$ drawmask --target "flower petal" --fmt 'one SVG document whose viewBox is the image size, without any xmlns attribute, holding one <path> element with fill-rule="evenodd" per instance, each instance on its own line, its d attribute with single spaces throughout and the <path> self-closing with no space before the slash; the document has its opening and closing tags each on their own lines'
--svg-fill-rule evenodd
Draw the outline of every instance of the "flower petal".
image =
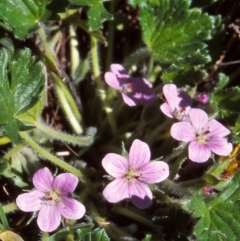
<svg viewBox="0 0 240 241">
<path fill-rule="evenodd" d="M 137 182 L 133 182 L 129 183 L 129 193 L 131 200 L 134 205 L 140 209 L 144 209 L 149 207 L 152 203 L 152 193 L 149 187 L 145 184 L 139 181 L 135 181 Z"/>
<path fill-rule="evenodd" d="M 177 103 L 178 108 L 182 109 L 186 109 L 185 110 L 187 114 L 190 109 L 192 105 L 192 98 L 188 95 L 189 94 L 183 91 L 182 91 L 178 94 Z"/>
<path fill-rule="evenodd" d="M 128 183 L 126 179 L 115 179 L 115 180 L 108 184 L 105 188 L 103 192 L 103 195 L 105 199 L 109 202 L 114 203 L 116 203 L 124 199 L 129 197 L 128 192 Z"/>
<path fill-rule="evenodd" d="M 203 128 L 205 127 L 208 122 L 208 116 L 205 111 L 202 110 L 197 108 L 191 108 L 193 109 L 189 110 L 189 117 L 194 128 L 197 132 Z"/>
<path fill-rule="evenodd" d="M 211 153 L 210 149 L 206 146 L 205 145 L 201 145 L 197 142 L 196 141 L 192 141 L 189 145 L 188 150 L 189 155 L 189 159 L 193 161 L 194 162 L 200 163 L 205 162 L 208 160 L 211 154 Z"/>
<path fill-rule="evenodd" d="M 127 160 L 123 157 L 117 154 L 112 153 L 108 153 L 104 158 L 103 157 L 102 164 L 107 173 L 116 178 L 120 178 L 124 176 L 125 173 L 128 168 L 128 164 L 129 164 Z"/>
<path fill-rule="evenodd" d="M 142 166 L 139 170 L 141 171 L 141 175 L 139 178 L 139 180 L 143 181 L 143 182 L 151 184 L 160 182 L 166 179 L 169 175 L 169 168 L 168 164 L 162 161 L 152 161 Z"/>
<path fill-rule="evenodd" d="M 78 178 L 74 175 L 70 173 L 65 173 L 58 175 L 53 181 L 52 187 L 60 192 L 60 194 L 65 195 L 67 195 L 73 192 L 75 189 L 78 183 Z"/>
<path fill-rule="evenodd" d="M 193 127 L 189 122 L 184 122 L 184 121 L 182 122 L 174 123 L 171 128 L 170 131 L 171 136 L 175 139 L 179 141 L 188 142 L 189 142 L 196 139 L 196 136 L 195 131 Z"/>
<path fill-rule="evenodd" d="M 111 64 L 110 68 L 114 75 L 117 75 L 118 78 L 130 78 L 127 72 L 123 66 L 119 64 Z"/>
<path fill-rule="evenodd" d="M 207 127 L 209 128 L 211 135 L 222 137 L 226 136 L 226 135 L 230 134 L 230 131 L 224 126 L 219 122 L 214 119 L 213 119 L 208 122 Z"/>
<path fill-rule="evenodd" d="M 132 144 L 130 148 L 129 155 L 129 167 L 137 169 L 150 161 L 151 153 L 149 147 L 146 143 L 141 141 L 137 139 L 135 139 Z"/>
<path fill-rule="evenodd" d="M 172 113 L 175 109 L 177 105 L 178 97 L 178 93 L 176 85 L 172 84 L 165 84 L 163 87 L 163 92 L 168 104 L 169 104 L 171 112 Z"/>
<path fill-rule="evenodd" d="M 135 100 L 133 99 L 135 98 L 132 98 L 129 96 L 123 93 L 122 92 L 122 97 L 125 103 L 130 106 L 136 106 L 137 105 L 137 101 Z"/>
<path fill-rule="evenodd" d="M 34 174 L 33 179 L 33 183 L 36 188 L 37 189 L 43 192 L 49 191 L 52 187 L 53 176 L 49 169 L 47 167 L 43 167 L 45 168 L 40 169 Z"/>
<path fill-rule="evenodd" d="M 106 83 L 111 87 L 117 90 L 121 90 L 121 87 L 118 79 L 115 74 L 114 74 L 110 72 L 106 72 L 104 76 L 105 80 Z"/>
<path fill-rule="evenodd" d="M 232 144 L 230 143 L 224 138 L 216 136 L 214 136 L 209 139 L 207 144 L 206 146 L 213 152 L 218 155 L 222 156 L 226 156 L 230 154 L 233 148 Z"/>
<path fill-rule="evenodd" d="M 27 193 L 22 194 L 17 197 L 16 202 L 16 203 L 20 210 L 27 212 L 34 212 L 40 210 L 41 206 L 41 199 L 44 195 L 44 193 L 38 190 L 34 190 L 34 191 Z"/>
<path fill-rule="evenodd" d="M 79 219 L 83 217 L 86 211 L 85 206 L 76 200 L 72 198 L 65 197 L 63 196 L 60 203 L 59 204 L 59 209 L 62 216 L 66 218 L 71 220 L 75 220 Z"/>
<path fill-rule="evenodd" d="M 61 217 L 60 212 L 58 206 L 55 206 L 43 205 L 40 211 L 39 212 L 37 220 L 37 223 L 40 229 L 44 232 L 51 232 L 58 228 L 58 225 L 59 227 L 61 221 Z"/>
<path fill-rule="evenodd" d="M 172 116 L 170 107 L 168 103 L 163 103 L 160 107 L 161 111 L 167 116 L 171 118 L 173 118 L 173 116 Z"/>
</svg>

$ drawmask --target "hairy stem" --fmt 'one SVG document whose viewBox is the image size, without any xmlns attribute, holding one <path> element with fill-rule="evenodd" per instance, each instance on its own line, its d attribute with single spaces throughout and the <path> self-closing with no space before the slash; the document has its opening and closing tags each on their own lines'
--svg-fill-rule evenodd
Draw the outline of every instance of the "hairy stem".
<svg viewBox="0 0 240 241">
<path fill-rule="evenodd" d="M 51 73 L 52 78 L 54 83 L 55 89 L 59 99 L 62 107 L 72 127 L 76 134 L 80 134 L 83 133 L 83 130 L 80 124 L 81 119 L 81 115 L 80 114 L 73 98 L 71 94 L 67 88 L 65 84 L 60 77 L 53 73 Z"/>
<path fill-rule="evenodd" d="M 98 58 L 97 41 L 95 37 L 91 36 L 91 51 L 92 59 L 93 71 L 96 82 L 98 89 L 100 97 L 104 105 L 104 107 L 108 120 L 111 129 L 114 137 L 116 138 L 118 135 L 117 126 L 112 112 L 112 108 L 110 108 L 110 106 L 108 102 L 106 93 L 104 87 L 103 83 L 100 76 L 100 69 L 99 65 Z"/>
<path fill-rule="evenodd" d="M 54 139 L 57 139 L 61 141 L 77 145 L 82 146 L 88 146 L 93 142 L 94 136 L 75 136 L 58 131 L 43 124 L 39 122 L 34 122 L 35 126 L 41 131 L 48 135 Z"/>
<path fill-rule="evenodd" d="M 112 210 L 115 213 L 125 216 L 134 220 L 146 226 L 151 228 L 156 231 L 159 231 L 159 226 L 156 225 L 152 223 L 152 221 L 146 218 L 141 215 L 134 212 L 128 209 L 118 206 L 114 206 Z"/>
<path fill-rule="evenodd" d="M 86 178 L 79 170 L 72 166 L 60 159 L 45 150 L 41 147 L 25 132 L 19 132 L 20 136 L 24 139 L 29 146 L 36 151 L 42 156 L 50 161 L 56 165 L 69 172 L 73 174 L 79 178 L 85 183 L 87 182 L 87 180 Z"/>
<path fill-rule="evenodd" d="M 13 211 L 17 210 L 18 208 L 15 203 L 11 203 L 7 204 L 2 206 L 2 207 L 5 214 Z"/>
<path fill-rule="evenodd" d="M 21 150 L 25 145 L 23 144 L 19 144 L 15 146 L 2 157 L 2 160 L 6 161 L 10 161 L 8 160 L 15 154 Z"/>
</svg>

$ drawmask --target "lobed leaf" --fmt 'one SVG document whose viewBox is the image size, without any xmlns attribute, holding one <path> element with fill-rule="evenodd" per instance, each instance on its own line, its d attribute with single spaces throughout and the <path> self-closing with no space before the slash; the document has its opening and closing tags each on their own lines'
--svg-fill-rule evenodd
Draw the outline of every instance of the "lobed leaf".
<svg viewBox="0 0 240 241">
<path fill-rule="evenodd" d="M 16 38 L 23 39 L 27 37 L 30 33 L 32 31 L 36 29 L 37 29 L 37 24 L 43 17 L 45 13 L 47 3 L 48 5 L 48 0 L 1 0 L 0 3 L 0 20 L 4 22 L 7 26 L 11 26 L 13 28 L 14 34 Z"/>
<path fill-rule="evenodd" d="M 226 188 L 219 195 L 211 196 L 204 200 L 200 197 L 195 196 L 191 200 L 190 205 L 190 209 L 192 209 L 195 216 L 200 218 L 195 226 L 194 230 L 198 240 L 203 241 L 216 241 L 220 240 L 225 241 L 229 240 L 233 241 L 237 241 L 240 236 L 240 204 L 239 200 L 240 196 L 240 173 L 239 171 Z"/>
<path fill-rule="evenodd" d="M 140 10 L 140 22 L 142 30 L 143 39 L 151 52 L 154 59 L 160 62 L 166 69 L 169 65 L 173 65 L 171 68 L 166 70 L 165 73 L 166 80 L 169 80 L 170 76 L 174 78 L 178 77 L 178 82 L 182 83 L 182 78 L 179 78 L 176 72 L 185 73 L 184 78 L 190 74 L 192 83 L 198 81 L 202 76 L 201 66 L 205 64 L 211 60 L 205 41 L 211 39 L 215 33 L 215 28 L 218 23 L 219 17 L 214 17 L 202 12 L 200 8 L 190 8 L 191 2 L 190 0 L 163 0 L 159 1 L 155 0 L 142 2 L 137 0 L 133 0 L 129 2 L 134 6 L 139 6 Z"/>
<path fill-rule="evenodd" d="M 31 55 L 30 50 L 26 49 L 18 53 L 14 58 L 6 49 L 2 49 L 0 53 L 0 109 L 1 113 L 0 118 L 0 124 L 2 124 L 3 129 L 12 141 L 16 143 L 20 142 L 20 137 L 18 133 L 19 130 L 25 130 L 25 125 L 20 121 L 21 115 L 27 112 L 31 118 L 36 120 L 39 116 L 41 112 L 39 110 L 43 108 L 38 106 L 38 112 L 34 107 L 37 104 L 41 97 L 41 94 L 44 88 L 45 82 L 45 75 L 43 71 L 43 65 L 39 62 L 35 63 L 34 59 Z M 26 116 L 24 121 L 27 121 Z M 42 101 L 40 105 L 43 105 Z M 17 117 L 20 116 L 20 119 Z"/>
</svg>

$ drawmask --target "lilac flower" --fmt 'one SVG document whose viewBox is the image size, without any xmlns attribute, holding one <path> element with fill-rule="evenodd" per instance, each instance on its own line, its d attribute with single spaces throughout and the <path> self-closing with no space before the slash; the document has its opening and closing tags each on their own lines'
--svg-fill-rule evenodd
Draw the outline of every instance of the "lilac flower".
<svg viewBox="0 0 240 241">
<path fill-rule="evenodd" d="M 202 109 L 193 108 L 188 112 L 189 116 L 190 122 L 179 122 L 172 125 L 170 132 L 172 137 L 180 141 L 186 142 L 190 142 L 188 150 L 189 159 L 195 162 L 201 163 L 202 162 L 206 162 L 209 158 L 212 152 L 218 155 L 227 156 L 232 150 L 232 144 L 227 141 L 224 137 L 231 132 L 220 123 L 214 119 L 209 120 L 207 115 Z"/>
<path fill-rule="evenodd" d="M 112 203 L 116 203 L 124 199 L 129 197 L 134 205 L 141 209 L 144 209 L 148 207 L 152 204 L 152 193 L 150 189 L 146 184 L 151 184 L 161 182 L 169 176 L 169 168 L 167 164 L 161 161 L 150 161 L 150 155 L 151 155 L 149 147 L 146 143 L 136 139 L 132 144 L 130 149 L 129 156 L 128 160 L 121 156 L 117 154 L 112 153 L 108 154 L 103 158 L 102 163 L 103 166 L 108 173 L 116 179 L 106 186 L 103 192 L 103 195 L 107 201 Z"/>
<path fill-rule="evenodd" d="M 75 220 L 80 219 L 85 213 L 85 207 L 81 203 L 70 197 L 70 195 L 75 189 L 78 183 L 78 178 L 70 173 L 65 173 L 61 174 L 54 178 L 49 169 L 45 167 L 39 170 L 34 174 L 33 179 L 33 183 L 36 189 L 28 193 L 22 194 L 17 197 L 16 202 L 17 206 L 23 211 L 28 212 L 32 212 L 39 211 L 37 221 L 39 227 L 42 231 L 46 232 L 50 232 L 55 230 L 60 224 L 61 220 L 61 216 L 68 219 Z"/>
<path fill-rule="evenodd" d="M 176 85 L 172 84 L 167 84 L 163 86 L 163 93 L 166 99 L 166 103 L 163 103 L 160 107 L 160 108 L 164 114 L 171 118 L 175 118 L 181 121 L 186 120 L 187 118 L 188 112 L 190 109 L 192 105 L 192 100 L 191 98 L 186 92 L 182 91 L 178 91 Z"/>
<path fill-rule="evenodd" d="M 208 103 L 209 99 L 209 97 L 205 94 L 200 94 L 197 98 L 197 99 L 200 103 L 204 105 Z"/>
<path fill-rule="evenodd" d="M 110 69 L 111 67 L 111 72 L 109 72 L 105 73 L 105 80 L 108 85 L 117 90 L 121 92 L 122 96 L 123 99 L 126 104 L 130 106 L 135 106 L 138 104 L 143 103 L 149 103 L 155 100 L 155 95 L 152 89 L 152 84 L 147 80 L 143 78 L 139 77 L 135 77 L 131 78 L 127 73 L 123 66 L 119 64 L 111 64 Z"/>
</svg>

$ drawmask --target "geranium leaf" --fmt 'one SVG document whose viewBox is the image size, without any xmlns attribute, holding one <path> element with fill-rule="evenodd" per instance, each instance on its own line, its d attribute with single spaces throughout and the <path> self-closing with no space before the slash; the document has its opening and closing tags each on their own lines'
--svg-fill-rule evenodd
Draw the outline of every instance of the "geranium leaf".
<svg viewBox="0 0 240 241">
<path fill-rule="evenodd" d="M 195 226 L 194 230 L 198 240 L 205 241 L 216 241 L 220 240 L 225 241 L 229 240 L 234 241 L 238 241 L 240 234 L 240 201 L 239 203 L 240 194 L 240 173 L 239 171 L 226 188 L 218 195 L 208 197 L 204 200 L 200 197 L 193 197 L 190 203 L 190 207 L 196 217 L 201 217 Z M 200 211 L 198 207 L 201 207 Z"/>
<path fill-rule="evenodd" d="M 23 39 L 27 37 L 30 33 L 32 31 L 36 29 L 37 29 L 37 25 L 40 20 L 41 20 L 45 13 L 46 6 L 48 2 L 48 0 L 23 0 L 25 1 L 19 0 L 1 0 L 0 3 L 0 20 L 2 20 L 7 26 L 11 26 L 14 30 L 14 34 L 16 38 Z"/>
<path fill-rule="evenodd" d="M 18 134 L 18 130 L 24 130 L 26 125 L 18 119 L 18 116 L 23 114 L 28 111 L 28 115 L 36 120 L 40 114 L 39 108 L 41 111 L 43 103 L 40 102 L 41 106 L 38 105 L 38 113 L 33 107 L 39 102 L 45 83 L 45 75 L 43 71 L 43 67 L 41 63 L 35 61 L 31 54 L 30 50 L 26 49 L 20 52 L 14 57 L 4 48 L 0 53 L 0 109 L 1 113 L 0 118 L 0 122 L 2 125 L 4 130 L 9 137 L 13 142 L 18 143 L 20 138 Z M 24 121 L 28 122 L 32 122 L 32 121 L 25 118 Z"/>
<path fill-rule="evenodd" d="M 133 0 L 129 3 L 140 8 L 140 22 L 142 30 L 143 39 L 151 52 L 154 59 L 158 61 L 164 66 L 167 80 L 168 80 L 170 75 L 179 76 L 174 74 L 172 69 L 167 69 L 169 65 L 174 64 L 177 68 L 173 69 L 175 73 L 178 67 L 180 72 L 184 72 L 193 77 L 190 81 L 193 82 L 199 81 L 202 75 L 201 70 L 201 66 L 205 64 L 211 60 L 205 41 L 211 39 L 215 33 L 216 26 L 219 25 L 219 17 L 214 17 L 202 12 L 200 8 L 190 8 L 191 1 L 187 0 L 160 0 L 162 1 L 153 0 L 143 1 Z M 182 82 L 178 78 L 177 82 Z"/>
<path fill-rule="evenodd" d="M 106 233 L 104 229 L 97 229 L 91 230 L 91 228 L 84 228 L 77 230 L 77 232 L 78 237 L 77 241 L 89 241 L 93 240 L 100 241 L 110 241 L 110 239 Z"/>
</svg>

